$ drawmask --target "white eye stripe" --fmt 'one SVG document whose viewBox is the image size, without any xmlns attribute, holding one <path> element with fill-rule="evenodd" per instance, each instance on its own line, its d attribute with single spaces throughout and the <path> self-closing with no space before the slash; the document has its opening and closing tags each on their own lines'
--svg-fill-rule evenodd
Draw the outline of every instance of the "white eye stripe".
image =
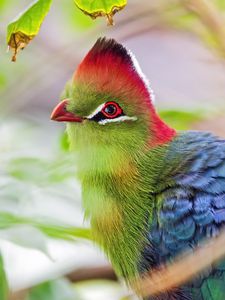
<svg viewBox="0 0 225 300">
<path fill-rule="evenodd" d="M 98 113 L 102 110 L 105 105 L 105 103 L 102 104 L 95 109 L 97 110 L 94 110 L 91 114 L 86 117 L 87 119 L 91 119 Z"/>
<path fill-rule="evenodd" d="M 98 122 L 98 124 L 103 125 L 108 124 L 106 123 L 118 122 L 122 122 L 127 120 L 136 121 L 137 119 L 137 117 L 122 116 L 112 119 L 105 119 Z"/>
</svg>

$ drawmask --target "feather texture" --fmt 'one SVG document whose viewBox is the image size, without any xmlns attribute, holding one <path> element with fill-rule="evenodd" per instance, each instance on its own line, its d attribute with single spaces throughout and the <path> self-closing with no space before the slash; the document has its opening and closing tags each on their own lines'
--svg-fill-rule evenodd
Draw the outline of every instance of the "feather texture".
<svg viewBox="0 0 225 300">
<path fill-rule="evenodd" d="M 173 260 L 176 256 L 184 251 L 193 249 L 199 245 L 204 239 L 216 236 L 225 226 L 225 141 L 219 139 L 207 133 L 193 132 L 186 132 L 179 135 L 170 145 L 167 156 L 170 159 L 166 162 L 173 165 L 175 171 L 172 170 L 169 184 L 167 178 L 167 171 L 158 179 L 163 186 L 161 193 L 159 190 L 155 195 L 157 204 L 155 208 L 154 221 L 150 221 L 150 225 L 148 239 L 149 241 L 143 253 L 140 268 L 141 272 L 150 268 L 167 262 Z M 189 283 L 181 288 L 186 294 L 187 299 L 204 300 L 220 300 L 225 299 L 225 262 L 221 261 L 217 266 L 213 266 L 195 278 Z M 172 292 L 169 299 L 184 299 Z M 156 299 L 165 299 L 163 295 Z"/>
</svg>

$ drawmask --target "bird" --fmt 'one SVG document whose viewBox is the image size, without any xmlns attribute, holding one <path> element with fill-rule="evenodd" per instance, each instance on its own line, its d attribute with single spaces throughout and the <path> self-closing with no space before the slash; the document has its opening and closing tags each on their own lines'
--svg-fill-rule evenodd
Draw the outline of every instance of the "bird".
<svg viewBox="0 0 225 300">
<path fill-rule="evenodd" d="M 225 141 L 209 132 L 193 131 L 178 131 L 172 128 L 161 119 L 155 108 L 155 96 L 146 77 L 132 52 L 112 38 L 103 38 L 98 39 L 79 65 L 63 91 L 60 101 L 52 112 L 51 119 L 60 122 L 66 122 L 71 151 L 74 152 L 78 178 L 81 183 L 84 215 L 90 222 L 93 239 L 107 255 L 118 277 L 124 278 L 128 285 L 131 279 L 138 278 L 146 272 L 167 264 L 186 251 L 193 251 L 206 239 L 218 236 L 225 226 Z M 147 299 L 167 300 L 172 299 L 225 300 L 225 261 L 221 260 L 180 286 Z"/>
</svg>

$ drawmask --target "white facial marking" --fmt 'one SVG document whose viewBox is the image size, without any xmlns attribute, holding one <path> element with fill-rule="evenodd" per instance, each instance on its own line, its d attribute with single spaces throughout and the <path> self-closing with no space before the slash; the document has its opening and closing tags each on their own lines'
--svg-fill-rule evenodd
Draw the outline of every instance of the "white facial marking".
<svg viewBox="0 0 225 300">
<path fill-rule="evenodd" d="M 143 72 L 134 54 L 129 50 L 128 49 L 128 53 L 131 58 L 136 71 L 137 71 L 138 74 L 143 81 L 145 85 L 149 92 L 151 100 L 154 104 L 155 101 L 155 96 L 154 92 L 151 88 L 149 82 L 149 81 Z"/>
<path fill-rule="evenodd" d="M 137 119 L 137 117 L 122 116 L 112 119 L 105 119 L 98 122 L 100 125 L 104 125 L 108 123 L 117 122 L 122 122 L 128 120 L 132 121 L 136 121 Z"/>
<path fill-rule="evenodd" d="M 92 118 L 98 113 L 102 110 L 105 105 L 105 103 L 102 104 L 95 109 L 90 115 L 85 118 L 90 119 Z"/>
</svg>

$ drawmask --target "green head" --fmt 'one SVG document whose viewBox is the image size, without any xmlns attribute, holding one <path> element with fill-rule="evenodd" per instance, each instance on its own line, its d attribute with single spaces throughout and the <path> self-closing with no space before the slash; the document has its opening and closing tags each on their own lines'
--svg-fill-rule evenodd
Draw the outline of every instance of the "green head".
<svg viewBox="0 0 225 300">
<path fill-rule="evenodd" d="M 68 122 L 68 131 L 72 148 L 83 151 L 88 148 L 92 148 L 92 154 L 95 148 L 98 153 L 109 150 L 119 152 L 130 152 L 143 151 L 143 147 L 152 147 L 166 142 L 174 135 L 174 131 L 164 124 L 159 118 L 155 112 L 153 105 L 154 95 L 134 56 L 125 48 L 112 39 L 108 40 L 104 38 L 98 40 L 81 63 L 75 73 L 71 81 L 67 84 L 62 96 L 63 100 L 53 112 L 52 119 L 58 121 L 64 121 Z"/>
</svg>

